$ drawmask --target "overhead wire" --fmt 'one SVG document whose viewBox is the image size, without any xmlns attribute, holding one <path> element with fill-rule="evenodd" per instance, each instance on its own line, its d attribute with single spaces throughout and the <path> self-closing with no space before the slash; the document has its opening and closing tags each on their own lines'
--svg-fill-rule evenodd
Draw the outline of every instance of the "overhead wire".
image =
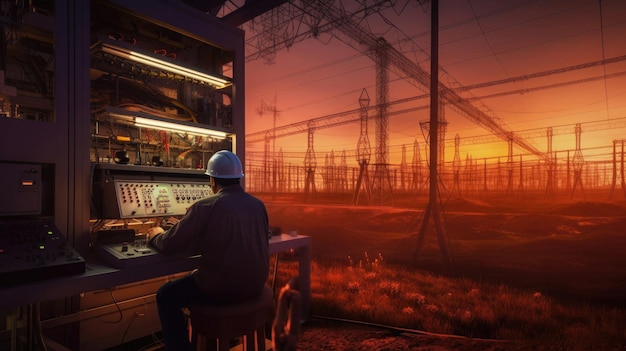
<svg viewBox="0 0 626 351">
<path fill-rule="evenodd" d="M 507 77 L 510 77 L 510 75 L 502 63 L 499 56 L 495 51 L 491 43 L 491 42 L 486 34 L 482 24 L 476 13 L 471 0 L 468 0 L 467 2 L 475 19 L 477 24 L 484 39 L 492 55 L 498 64 Z"/>
<path fill-rule="evenodd" d="M 565 13 L 581 9 L 587 6 L 593 6 L 593 1 L 580 5 L 555 12 L 548 13 L 541 16 L 537 16 L 522 22 L 513 22 L 501 27 L 486 32 L 487 34 L 523 24 L 529 24 L 534 21 L 565 14 Z M 499 54 L 501 55 L 510 53 L 524 49 L 527 49 L 541 45 L 544 45 L 548 43 L 560 41 L 591 33 L 597 30 L 597 28 L 593 28 L 583 31 L 579 31 L 573 34 L 551 39 L 546 38 L 545 40 L 540 41 L 524 46 L 518 46 L 505 50 L 500 51 Z M 460 64 L 466 63 L 491 56 L 490 54 L 459 61 L 456 61 L 447 65 L 447 67 Z M 450 45 L 459 41 L 464 40 L 481 35 L 480 33 L 455 40 L 442 43 L 442 46 Z M 572 27 L 575 28 L 582 28 L 580 27 Z"/>
<path fill-rule="evenodd" d="M 286 80 L 311 71 L 335 66 L 337 64 L 363 56 L 363 54 L 357 54 L 319 65 L 307 70 L 303 70 L 276 79 L 279 80 Z M 498 15 L 529 4 L 536 2 L 536 0 L 532 0 L 524 2 L 516 4 L 480 15 L 475 15 L 473 20 L 478 20 L 492 16 Z M 467 21 L 459 21 L 452 24 L 441 28 L 450 28 L 467 23 Z M 396 30 L 401 32 L 399 28 L 381 14 L 381 17 L 387 24 L 391 24 Z M 322 101 L 320 101 L 304 104 L 308 106 Z M 333 78 L 341 76 L 341 74 L 331 76 Z M 344 71 L 343 74 L 348 74 L 352 71 Z M 486 31 L 482 30 L 482 35 L 486 35 Z M 305 85 L 309 82 L 302 84 L 300 82 L 299 86 Z M 401 33 L 406 37 L 408 37 L 405 33 Z M 319 79 L 312 82 L 322 80 Z M 560 11 L 565 12 L 566 10 Z"/>
<path fill-rule="evenodd" d="M 603 62 L 605 59 L 605 43 L 603 19 L 603 11 L 602 4 L 603 0 L 598 0 L 600 28 L 601 40 L 601 46 L 602 56 Z M 604 83 L 604 89 L 606 108 L 606 115 L 607 119 L 610 119 L 609 110 L 608 88 L 607 81 L 606 64 L 603 65 Z"/>
<path fill-rule="evenodd" d="M 333 67 L 332 61 L 331 63 L 325 63 L 322 65 L 318 65 L 319 69 Z M 532 3 L 537 1 L 528 1 L 523 3 L 517 4 L 516 8 L 517 7 L 525 5 Z M 561 10 L 552 13 L 553 16 L 556 13 L 564 13 L 572 9 Z M 362 55 L 354 55 L 349 57 L 350 59 L 359 57 Z M 552 39 L 555 40 L 562 40 L 563 38 L 567 38 L 570 36 L 561 36 L 560 39 Z M 511 9 L 509 7 L 504 9 L 500 9 L 499 11 L 506 11 Z M 474 18 L 483 17 L 475 13 Z M 482 35 L 485 35 L 486 31 L 483 29 L 481 29 Z M 496 54 L 494 49 L 491 47 L 492 55 Z M 586 6 L 590 4 L 586 3 L 579 6 Z M 334 75 L 332 78 L 342 76 L 340 75 Z M 315 104 L 313 103 L 308 103 L 307 105 Z M 299 71 L 304 73 L 306 71 L 302 70 L 304 71 Z M 574 35 L 581 35 L 578 33 Z M 349 58 L 343 58 L 347 60 Z M 537 43 L 533 45 L 538 45 Z M 530 21 L 532 20 L 527 20 Z"/>
</svg>

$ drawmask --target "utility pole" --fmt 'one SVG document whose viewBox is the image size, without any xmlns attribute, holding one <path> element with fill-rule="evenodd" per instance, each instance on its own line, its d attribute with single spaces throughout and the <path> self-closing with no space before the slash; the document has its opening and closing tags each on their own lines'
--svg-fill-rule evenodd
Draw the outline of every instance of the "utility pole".
<svg viewBox="0 0 626 351">
<path fill-rule="evenodd" d="M 430 84 L 430 126 L 429 130 L 430 150 L 430 185 L 429 202 L 425 210 L 421 227 L 419 232 L 415 259 L 419 254 L 431 214 L 438 241 L 445 265 L 447 269 L 451 268 L 452 264 L 448 249 L 447 241 L 444 235 L 442 223 L 442 209 L 439 201 L 438 186 L 438 123 L 439 102 L 438 53 L 438 32 L 439 28 L 438 13 L 438 0 L 431 0 L 431 61 Z"/>
</svg>

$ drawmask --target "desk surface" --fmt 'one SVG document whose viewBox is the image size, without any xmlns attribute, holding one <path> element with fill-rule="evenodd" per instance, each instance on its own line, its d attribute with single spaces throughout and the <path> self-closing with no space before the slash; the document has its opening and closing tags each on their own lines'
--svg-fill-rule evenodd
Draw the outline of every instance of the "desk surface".
<svg viewBox="0 0 626 351">
<path fill-rule="evenodd" d="M 69 296 L 77 295 L 83 292 L 105 289 L 120 285 L 193 270 L 197 267 L 197 262 L 198 255 L 160 263 L 120 269 L 112 268 L 99 262 L 96 257 L 87 257 L 85 274 L 70 275 L 62 277 L 0 288 L 0 309 L 7 309 L 40 302 L 58 299 Z M 279 236 L 275 236 L 270 239 L 270 255 L 291 249 L 311 246 L 311 237 L 301 235 L 293 236 L 283 234 Z"/>
</svg>

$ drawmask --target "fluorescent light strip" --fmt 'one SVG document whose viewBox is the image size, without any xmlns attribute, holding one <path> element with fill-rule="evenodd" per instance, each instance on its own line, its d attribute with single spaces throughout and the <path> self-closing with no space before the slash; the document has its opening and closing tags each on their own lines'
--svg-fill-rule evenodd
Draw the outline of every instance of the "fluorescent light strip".
<svg viewBox="0 0 626 351">
<path fill-rule="evenodd" d="M 218 131 L 205 128 L 198 127 L 156 120 L 149 119 L 141 117 L 134 117 L 135 126 L 145 128 L 160 129 L 164 129 L 172 131 L 185 132 L 192 134 L 203 136 L 210 136 L 218 138 L 225 139 L 227 135 L 227 132 Z"/>
<path fill-rule="evenodd" d="M 229 85 L 229 81 L 221 78 L 212 76 L 198 71 L 193 70 L 143 54 L 133 51 L 116 47 L 107 43 L 102 43 L 102 51 L 106 52 L 113 55 L 124 58 L 166 71 L 207 83 L 218 88 L 223 88 Z"/>
</svg>

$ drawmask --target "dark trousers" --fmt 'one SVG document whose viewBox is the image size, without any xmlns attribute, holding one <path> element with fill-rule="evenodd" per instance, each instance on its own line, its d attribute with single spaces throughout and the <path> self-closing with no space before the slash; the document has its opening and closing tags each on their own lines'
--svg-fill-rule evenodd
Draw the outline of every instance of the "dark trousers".
<svg viewBox="0 0 626 351">
<path fill-rule="evenodd" d="M 156 298 L 159 316 L 166 347 L 167 351 L 192 351 L 185 317 L 182 309 L 193 304 L 211 304 L 211 299 L 204 294 L 199 288 L 195 282 L 193 276 L 190 275 L 167 283 L 160 287 L 156 294 Z"/>
</svg>

